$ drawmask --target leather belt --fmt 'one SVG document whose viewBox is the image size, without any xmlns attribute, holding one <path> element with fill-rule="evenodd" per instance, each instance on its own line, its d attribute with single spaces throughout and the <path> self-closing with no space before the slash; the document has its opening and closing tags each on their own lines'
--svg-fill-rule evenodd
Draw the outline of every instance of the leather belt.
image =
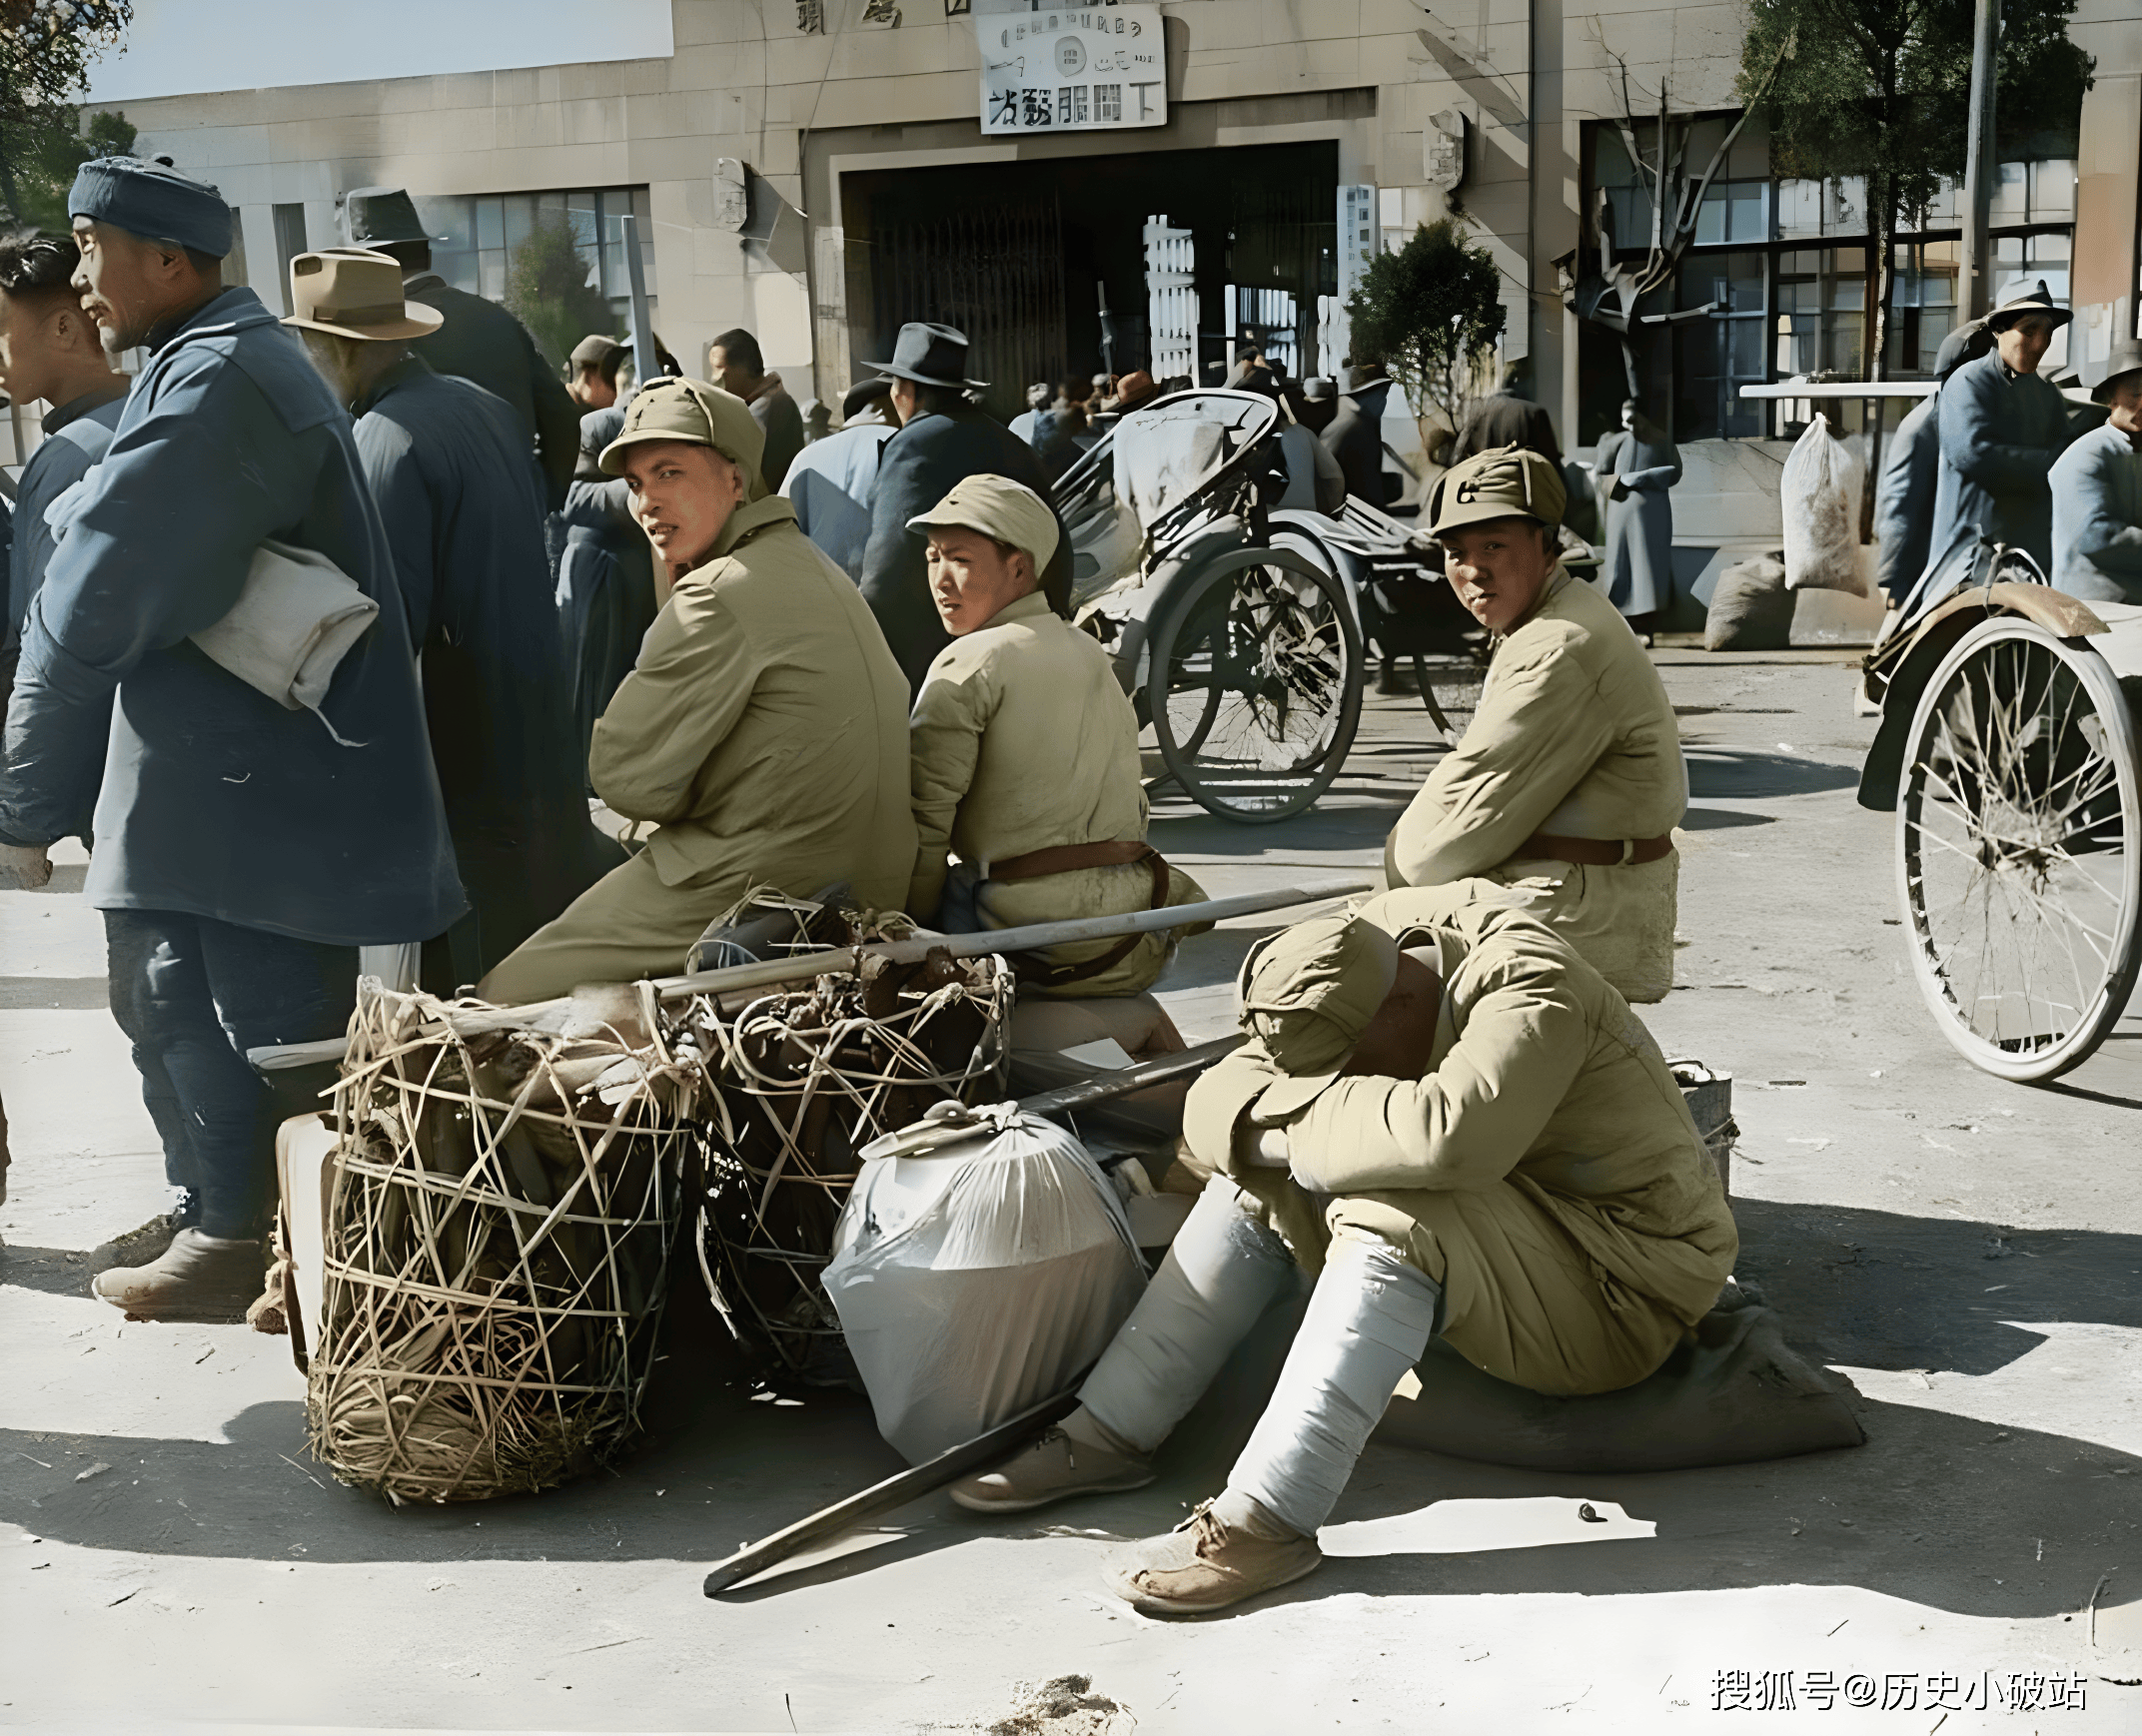
<svg viewBox="0 0 2142 1736">
<path fill-rule="evenodd" d="M 1166 860 L 1145 841 L 1099 841 L 1050 847 L 989 864 L 987 878 L 992 881 L 1018 881 L 1091 868 L 1146 862 L 1152 877 L 1151 909 L 1161 909 L 1167 904 L 1172 875 Z M 1125 936 L 1093 958 L 1073 964 L 1051 965 L 1039 952 L 1013 954 L 1011 960 L 1021 981 L 1039 988 L 1059 987 L 1098 977 L 1125 959 L 1147 936 L 1135 934 Z"/>
<path fill-rule="evenodd" d="M 1645 864 L 1661 859 L 1674 849 L 1670 833 L 1638 840 L 1603 840 L 1562 836 L 1536 832 L 1514 853 L 1515 859 L 1546 858 L 1584 866 L 1620 866 Z"/>
<path fill-rule="evenodd" d="M 1125 865 L 1158 855 L 1146 842 L 1140 841 L 1105 841 L 1049 847 L 989 863 L 987 878 L 998 881 L 1017 881 L 1097 867 Z"/>
</svg>

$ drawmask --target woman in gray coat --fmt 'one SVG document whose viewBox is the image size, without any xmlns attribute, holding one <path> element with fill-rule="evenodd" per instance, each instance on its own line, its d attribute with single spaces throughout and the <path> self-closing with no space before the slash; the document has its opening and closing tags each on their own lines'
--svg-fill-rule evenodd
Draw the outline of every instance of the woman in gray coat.
<svg viewBox="0 0 2142 1736">
<path fill-rule="evenodd" d="M 1596 455 L 1596 472 L 1607 495 L 1604 569 L 1608 597 L 1639 633 L 1649 633 L 1671 598 L 1672 513 L 1668 489 L 1682 477 L 1682 464 L 1677 449 L 1664 431 L 1644 417 L 1635 399 L 1622 406 L 1622 427 L 1600 441 Z"/>
</svg>

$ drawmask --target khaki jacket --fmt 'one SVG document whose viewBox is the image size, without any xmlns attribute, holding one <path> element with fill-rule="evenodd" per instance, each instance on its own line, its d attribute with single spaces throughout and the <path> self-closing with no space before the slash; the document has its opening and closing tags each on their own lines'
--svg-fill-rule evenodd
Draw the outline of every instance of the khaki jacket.
<svg viewBox="0 0 2142 1736">
<path fill-rule="evenodd" d="M 665 886 L 733 885 L 736 897 L 759 883 L 802 897 L 843 879 L 869 907 L 897 909 L 914 859 L 914 827 L 908 807 L 904 680 L 856 587 L 797 530 L 788 500 L 769 496 L 737 508 L 705 563 L 679 578 L 647 634 L 636 663 L 593 728 L 589 765 L 595 792 L 618 814 L 656 827 L 646 842 L 648 859 Z"/>
<path fill-rule="evenodd" d="M 1518 854 L 1533 832 L 1593 839 L 1643 839 L 1669 833 L 1684 816 L 1687 792 L 1676 722 L 1659 677 L 1618 611 L 1593 587 L 1558 568 L 1535 612 L 1497 644 L 1476 716 L 1456 748 L 1439 763 L 1388 838 L 1385 867 L 1394 886 L 1430 886 L 1483 875 L 1511 889 L 1515 901 L 1550 924 L 1630 1001 L 1659 1001 L 1671 987 L 1678 870 L 1677 851 L 1649 864 L 1591 868 Z"/>
<path fill-rule="evenodd" d="M 1152 907 L 1154 881 L 1146 863 L 1077 870 L 1009 883 L 986 879 L 988 864 L 1045 848 L 1094 842 L 1144 840 L 1147 820 L 1134 711 L 1098 641 L 1056 616 L 1043 596 L 1035 592 L 1010 603 L 985 626 L 950 643 L 932 662 L 915 702 L 910 725 L 912 809 L 917 840 L 906 908 L 925 923 L 938 913 L 953 852 L 980 877 L 975 912 L 989 928 L 1132 912 Z M 1178 936 L 1155 933 L 1109 970 L 1061 990 L 1072 998 L 1136 993 L 1158 977 Z M 1074 963 L 1097 956 L 1116 943 L 1105 940 L 1049 949 L 1049 963 Z M 1206 896 L 1189 876 L 1171 871 L 1167 904 L 1194 902 Z"/>
<path fill-rule="evenodd" d="M 1445 1288 L 1449 1340 L 1484 1368 L 1539 1390 L 1606 1390 L 1641 1377 L 1714 1302 L 1737 1253 L 1737 1235 L 1715 1170 L 1656 1044 L 1621 996 L 1548 928 L 1477 883 L 1391 892 L 1366 903 L 1360 914 L 1409 946 L 1435 945 L 1443 955 L 1444 998 L 1429 1069 L 1419 1080 L 1342 1076 L 1286 1124 L 1291 1173 L 1236 1162 L 1237 1123 L 1256 1125 L 1255 1098 L 1278 1074 L 1255 1039 L 1196 1082 L 1186 1106 L 1185 1135 L 1197 1168 L 1227 1171 L 1262 1202 L 1305 1264 L 1320 1263 L 1323 1239 L 1342 1224 L 1383 1236 Z M 1589 1301 L 1557 1300 L 1556 1278 L 1576 1274 Z"/>
</svg>

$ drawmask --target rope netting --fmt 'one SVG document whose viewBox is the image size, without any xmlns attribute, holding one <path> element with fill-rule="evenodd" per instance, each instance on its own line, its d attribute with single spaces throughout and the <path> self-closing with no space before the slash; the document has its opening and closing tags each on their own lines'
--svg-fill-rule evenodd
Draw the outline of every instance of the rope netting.
<svg viewBox="0 0 2142 1736">
<path fill-rule="evenodd" d="M 350 1054 L 335 1095 L 338 1144 L 327 1230 L 322 1318 L 309 1372 L 307 1415 L 312 1450 L 343 1480 L 402 1502 L 470 1500 L 548 1488 L 602 1464 L 631 1438 L 654 1354 L 685 1164 L 702 1133 L 690 1118 L 699 1068 L 667 1043 L 650 986 L 621 991 L 560 1037 L 503 1030 L 459 1037 L 446 1002 L 366 987 L 352 1025 Z"/>
<path fill-rule="evenodd" d="M 1015 976 L 999 957 L 953 959 L 937 951 L 919 964 L 897 965 L 874 956 L 815 979 L 808 988 L 765 995 L 734 1008 L 702 995 L 685 1007 L 672 1040 L 701 1054 L 709 1085 L 707 1164 L 697 1243 L 709 1294 L 738 1338 L 806 1381 L 845 1382 L 854 1374 L 819 1277 L 831 1253 L 834 1227 L 859 1170 L 857 1151 L 871 1140 L 915 1122 L 936 1103 L 992 1101 L 1003 1096 Z"/>
</svg>

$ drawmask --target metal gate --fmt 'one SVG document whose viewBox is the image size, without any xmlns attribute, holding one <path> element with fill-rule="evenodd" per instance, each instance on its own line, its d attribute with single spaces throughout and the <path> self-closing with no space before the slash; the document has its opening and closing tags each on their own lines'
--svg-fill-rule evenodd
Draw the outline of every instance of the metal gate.
<svg viewBox="0 0 2142 1736">
<path fill-rule="evenodd" d="M 1006 420 L 1024 408 L 1024 388 L 1036 382 L 1061 383 L 1065 367 L 1064 263 L 1059 204 L 1053 196 L 1046 201 L 968 209 L 927 224 L 871 228 L 873 322 L 879 359 L 888 355 L 899 326 L 915 320 L 951 325 L 968 336 L 970 375 L 990 383 L 986 396 L 990 411 Z"/>
</svg>

